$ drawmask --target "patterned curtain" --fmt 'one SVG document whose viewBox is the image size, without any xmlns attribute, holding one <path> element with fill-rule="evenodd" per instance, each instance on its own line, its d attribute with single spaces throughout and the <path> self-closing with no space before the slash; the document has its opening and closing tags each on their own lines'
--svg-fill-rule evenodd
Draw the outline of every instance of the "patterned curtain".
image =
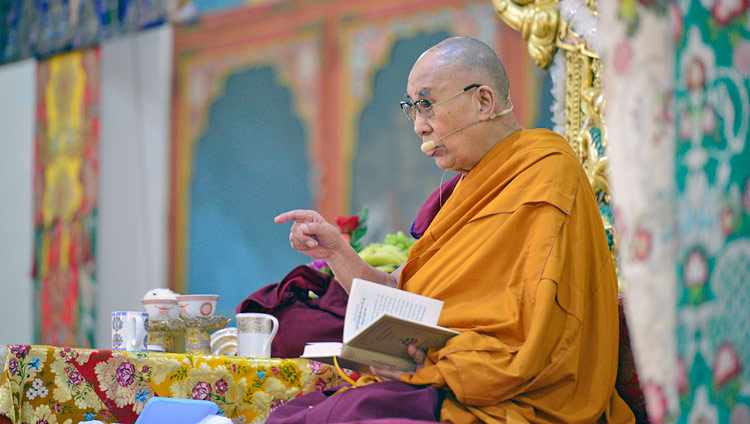
<svg viewBox="0 0 750 424">
<path fill-rule="evenodd" d="M 160 24 L 166 21 L 168 17 L 170 4 L 169 0 L 1 0 L 0 5 L 0 64 L 35 56 L 48 56 L 73 49 L 87 48 L 98 44 L 103 40 Z"/>
<path fill-rule="evenodd" d="M 605 89 L 613 190 L 621 248 L 621 272 L 628 285 L 627 308 L 633 347 L 651 422 L 749 423 L 750 419 L 750 281 L 750 152 L 748 130 L 750 123 L 750 20 L 747 1 L 705 0 L 660 1 L 626 0 L 602 3 L 601 15 L 606 56 Z"/>
<path fill-rule="evenodd" d="M 100 54 L 98 48 L 62 54 L 39 63 L 37 75 L 37 122 L 34 187 L 35 191 L 35 241 L 34 264 L 35 294 L 35 339 L 37 343 L 61 346 L 91 347 L 94 343 L 95 319 L 95 226 L 97 211 L 97 186 L 99 138 L 99 82 Z"/>
<path fill-rule="evenodd" d="M 750 141 L 748 130 L 750 123 L 750 19 L 747 1 L 695 0 L 691 2 L 679 2 L 673 17 L 675 30 L 680 32 L 676 42 L 676 81 L 673 114 L 676 126 L 675 179 L 677 186 L 677 212 L 680 240 L 677 256 L 677 327 L 678 373 L 677 386 L 680 397 L 679 419 L 691 422 L 750 422 L 750 257 Z"/>
</svg>

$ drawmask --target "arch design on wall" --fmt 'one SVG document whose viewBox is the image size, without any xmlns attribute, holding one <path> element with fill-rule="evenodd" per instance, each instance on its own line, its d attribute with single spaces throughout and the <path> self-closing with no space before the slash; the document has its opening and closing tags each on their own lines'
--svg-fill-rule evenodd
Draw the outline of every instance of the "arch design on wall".
<svg viewBox="0 0 750 424">
<path fill-rule="evenodd" d="M 346 97 L 342 106 L 344 119 L 340 120 L 343 155 L 348 169 L 355 155 L 356 145 L 355 140 L 361 114 L 364 107 L 370 99 L 376 73 L 386 65 L 394 46 L 399 40 L 415 36 L 420 33 L 445 31 L 450 33 L 473 37 L 485 41 L 498 52 L 504 48 L 513 51 L 522 41 L 510 31 L 505 31 L 493 14 L 491 5 L 483 1 L 474 3 L 461 3 L 446 5 L 426 12 L 422 10 L 413 13 L 403 12 L 393 15 L 349 22 L 341 27 L 342 56 L 348 60 L 341 77 L 340 86 L 350 91 L 351 95 Z M 517 115 L 525 118 L 529 103 L 524 92 L 515 103 Z M 350 193 L 349 181 L 344 181 L 346 196 Z M 506 67 L 515 66 L 524 67 L 524 63 L 508 63 Z M 407 75 L 404 75 L 404 89 L 406 85 Z M 350 204 L 348 197 L 343 204 Z"/>
<path fill-rule="evenodd" d="M 278 37 L 271 43 L 233 41 L 217 48 L 195 51 L 194 47 L 181 50 L 181 46 L 176 44 L 175 55 L 176 88 L 173 97 L 172 154 L 169 233 L 170 254 L 169 279 L 171 285 L 179 290 L 184 286 L 186 280 L 190 189 L 194 145 L 199 139 L 206 125 L 209 109 L 215 100 L 222 96 L 229 76 L 247 69 L 269 66 L 275 70 L 280 84 L 289 88 L 293 95 L 295 111 L 300 117 L 310 135 L 307 146 L 313 168 L 319 170 L 322 165 L 315 153 L 321 137 L 320 116 L 318 104 L 320 97 L 320 53 L 322 42 L 321 33 L 313 28 L 284 37 Z"/>
<path fill-rule="evenodd" d="M 270 66 L 279 73 L 282 85 L 289 87 L 295 98 L 295 108 L 305 124 L 307 148 L 312 170 L 308 182 L 315 192 L 314 206 L 328 219 L 348 214 L 351 166 L 362 107 L 370 99 L 376 73 L 384 67 L 397 40 L 426 31 L 446 31 L 486 39 L 503 57 L 515 57 L 505 65 L 512 83 L 516 87 L 515 112 L 522 123 L 531 123 L 537 96 L 538 80 L 529 76 L 534 68 L 531 60 L 523 55 L 517 59 L 517 51 L 526 48 L 521 35 L 503 26 L 492 13 L 491 5 L 484 0 L 436 0 L 413 2 L 398 0 L 326 0 L 318 2 L 290 2 L 294 7 L 254 7 L 201 17 L 199 22 L 176 26 L 175 32 L 175 67 L 173 101 L 169 232 L 170 248 L 169 283 L 177 289 L 185 280 L 189 214 L 189 190 L 194 144 L 201 135 L 209 108 L 224 88 L 225 79 L 235 72 L 256 66 Z"/>
</svg>

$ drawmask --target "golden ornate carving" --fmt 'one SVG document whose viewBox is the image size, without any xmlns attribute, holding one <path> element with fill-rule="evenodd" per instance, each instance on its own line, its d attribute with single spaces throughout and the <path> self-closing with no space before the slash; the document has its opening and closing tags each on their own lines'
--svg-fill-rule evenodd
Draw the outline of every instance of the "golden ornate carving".
<svg viewBox="0 0 750 424">
<path fill-rule="evenodd" d="M 500 17 L 510 26 L 521 33 L 525 40 L 527 40 L 529 54 L 538 66 L 545 68 L 550 64 L 556 51 L 556 44 L 559 15 L 556 6 L 558 0 L 530 0 L 522 1 L 500 0 L 492 0 L 493 6 Z"/>
<path fill-rule="evenodd" d="M 610 204 L 606 147 L 606 134 L 604 130 L 603 112 L 604 103 L 602 93 L 601 74 L 602 64 L 596 52 L 592 51 L 582 36 L 575 32 L 559 13 L 556 0 L 491 0 L 499 16 L 510 26 L 519 31 L 528 42 L 529 53 L 539 67 L 545 68 L 549 65 L 555 54 L 565 54 L 565 136 L 581 162 L 597 197 L 614 262 L 617 268 L 616 249 L 617 245 Z M 597 0 L 581 0 L 596 15 Z"/>
</svg>

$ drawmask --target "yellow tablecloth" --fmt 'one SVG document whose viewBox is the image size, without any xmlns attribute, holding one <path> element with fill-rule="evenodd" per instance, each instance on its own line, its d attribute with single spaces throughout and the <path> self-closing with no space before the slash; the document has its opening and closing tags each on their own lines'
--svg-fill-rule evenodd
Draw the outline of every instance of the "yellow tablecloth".
<svg viewBox="0 0 750 424">
<path fill-rule="evenodd" d="M 156 396 L 210 400 L 218 405 L 220 414 L 232 418 L 235 423 L 263 422 L 273 409 L 300 395 L 342 383 L 333 367 L 301 359 L 255 359 L 236 357 L 162 353 L 149 353 L 18 345 L 7 347 L 6 356 L 0 386 L 0 415 L 8 418 L 15 424 L 45 422 L 51 424 L 76 424 L 81 421 L 94 419 L 109 423 L 133 423 L 149 398 Z"/>
</svg>

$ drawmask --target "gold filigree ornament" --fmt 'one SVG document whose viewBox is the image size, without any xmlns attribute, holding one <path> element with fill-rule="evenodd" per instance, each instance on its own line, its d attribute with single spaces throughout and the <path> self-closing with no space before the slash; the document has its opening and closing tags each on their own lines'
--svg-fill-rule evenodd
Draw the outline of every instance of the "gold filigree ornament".
<svg viewBox="0 0 750 424">
<path fill-rule="evenodd" d="M 556 49 L 557 30 L 559 19 L 559 14 L 557 10 L 557 0 L 528 0 L 522 1 L 500 0 L 491 0 L 498 15 L 510 26 L 521 33 L 523 37 L 528 43 L 527 48 L 536 65 L 542 68 L 547 68 L 555 55 Z"/>
</svg>

